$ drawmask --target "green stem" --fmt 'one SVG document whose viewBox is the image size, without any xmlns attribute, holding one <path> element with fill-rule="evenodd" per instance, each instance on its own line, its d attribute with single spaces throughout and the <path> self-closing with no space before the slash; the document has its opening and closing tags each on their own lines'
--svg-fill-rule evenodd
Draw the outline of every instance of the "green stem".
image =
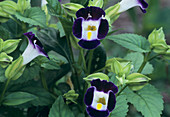
<svg viewBox="0 0 170 117">
<path fill-rule="evenodd" d="M 3 91 L 0 98 L 0 104 L 2 102 L 3 98 L 9 84 L 10 80 L 9 78 L 6 83 Z"/>
<path fill-rule="evenodd" d="M 148 58 L 151 52 L 148 53 L 148 54 L 144 56 L 144 60 L 142 64 L 137 72 L 137 73 L 141 73 L 145 66 L 148 61 Z"/>
<path fill-rule="evenodd" d="M 84 68 L 85 74 L 87 71 L 86 62 L 84 56 L 83 49 L 81 49 L 80 52 L 82 59 Z"/>
<path fill-rule="evenodd" d="M 67 40 L 69 48 L 71 55 L 72 63 L 70 64 L 74 64 L 75 62 L 72 49 L 71 43 L 69 38 L 67 36 Z"/>
<path fill-rule="evenodd" d="M 89 75 L 91 70 L 91 65 L 93 57 L 93 51 L 95 50 L 90 50 L 89 55 L 88 68 L 87 74 Z"/>
<path fill-rule="evenodd" d="M 161 54 L 157 54 L 148 59 L 148 61 L 150 61 L 160 55 Z"/>
<path fill-rule="evenodd" d="M 121 93 L 128 85 L 126 84 L 118 93 L 117 95 L 116 93 L 116 97 L 120 95 Z"/>
</svg>

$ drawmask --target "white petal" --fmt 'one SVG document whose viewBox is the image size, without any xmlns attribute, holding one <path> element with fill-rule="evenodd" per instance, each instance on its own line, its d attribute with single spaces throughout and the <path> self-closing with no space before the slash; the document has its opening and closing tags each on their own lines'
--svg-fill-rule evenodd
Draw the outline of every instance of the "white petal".
<svg viewBox="0 0 170 117">
<path fill-rule="evenodd" d="M 109 93 L 100 92 L 96 90 L 96 89 L 95 87 L 93 100 L 91 106 L 96 109 L 97 109 L 97 104 L 99 104 L 98 101 L 100 98 L 104 98 L 106 102 L 106 103 L 104 106 L 102 103 L 102 108 L 99 110 L 103 111 L 102 110 L 104 111 L 107 110 L 108 101 L 109 97 Z M 101 104 L 101 103 L 100 102 L 100 104 Z"/>
<path fill-rule="evenodd" d="M 123 0 L 119 3 L 120 5 L 120 7 L 118 13 L 124 12 L 125 11 L 133 7 L 138 6 L 142 7 L 140 3 L 139 4 L 138 0 Z"/>
<path fill-rule="evenodd" d="M 98 31 L 100 23 L 100 19 L 98 20 L 87 20 L 89 21 L 86 20 L 82 21 L 82 39 L 85 39 L 89 41 L 96 39 L 99 39 L 97 38 L 98 32 Z M 88 26 L 93 26 L 97 29 L 95 31 L 87 30 L 88 28 Z"/>
<path fill-rule="evenodd" d="M 33 45 L 29 43 L 23 54 L 22 53 L 23 59 L 23 65 L 26 65 L 27 64 L 35 58 L 40 55 L 45 56 L 42 52 L 41 53 L 37 47 L 33 48 L 35 47 Z"/>
<path fill-rule="evenodd" d="M 46 0 L 42 0 L 41 3 L 41 7 L 47 4 L 47 1 Z"/>
</svg>

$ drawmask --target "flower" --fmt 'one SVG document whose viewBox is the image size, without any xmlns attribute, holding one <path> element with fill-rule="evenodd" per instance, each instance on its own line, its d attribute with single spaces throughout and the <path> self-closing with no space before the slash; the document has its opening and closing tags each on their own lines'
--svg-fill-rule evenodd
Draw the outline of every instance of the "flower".
<svg viewBox="0 0 170 117">
<path fill-rule="evenodd" d="M 96 79 L 92 81 L 91 82 L 91 87 L 87 89 L 87 91 L 84 98 L 84 101 L 87 106 L 87 109 L 86 109 L 88 113 L 91 117 L 107 117 L 110 113 L 115 107 L 116 101 L 115 93 L 119 92 L 118 91 L 117 85 L 116 87 L 112 82 L 108 82 L 105 80 Z"/>
<path fill-rule="evenodd" d="M 141 9 L 143 13 L 146 13 L 146 10 L 145 10 L 148 6 L 147 2 L 144 1 L 146 0 L 123 0 L 119 3 L 120 5 L 120 7 L 118 12 L 120 13 L 125 11 L 131 8 L 136 6 L 140 6 Z"/>
<path fill-rule="evenodd" d="M 82 8 L 77 11 L 76 14 L 77 19 L 75 21 L 73 25 L 73 32 L 74 36 L 81 40 L 77 43 L 83 48 L 88 49 L 93 49 L 97 47 L 100 43 L 100 39 L 103 39 L 107 35 L 109 27 L 108 21 L 105 18 L 105 13 L 102 9 L 98 7 L 90 6 L 91 7 Z"/>
<path fill-rule="evenodd" d="M 49 58 L 46 52 L 45 52 L 41 43 L 37 38 L 38 37 L 34 37 L 36 36 L 31 32 L 27 32 L 29 33 L 26 33 L 23 35 L 27 36 L 29 42 L 27 47 L 23 53 L 22 55 L 23 57 L 23 65 L 25 65 L 31 61 L 38 56 L 41 56 L 39 55 L 47 57 L 49 60 Z"/>
</svg>

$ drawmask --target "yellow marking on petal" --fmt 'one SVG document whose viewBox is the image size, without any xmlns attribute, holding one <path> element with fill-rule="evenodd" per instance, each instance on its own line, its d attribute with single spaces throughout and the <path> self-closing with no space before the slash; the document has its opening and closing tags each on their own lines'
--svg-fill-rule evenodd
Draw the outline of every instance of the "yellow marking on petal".
<svg viewBox="0 0 170 117">
<path fill-rule="evenodd" d="M 96 108 L 97 110 L 101 110 L 102 106 L 102 104 L 100 103 L 98 103 Z"/>
<path fill-rule="evenodd" d="M 87 39 L 90 40 L 92 36 L 92 32 L 88 32 L 87 35 Z"/>
</svg>

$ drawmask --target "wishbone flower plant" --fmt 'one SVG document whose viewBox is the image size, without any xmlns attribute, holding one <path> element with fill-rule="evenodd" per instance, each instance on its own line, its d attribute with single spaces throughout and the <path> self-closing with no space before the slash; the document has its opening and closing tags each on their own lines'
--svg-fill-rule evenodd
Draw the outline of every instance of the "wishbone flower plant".
<svg viewBox="0 0 170 117">
<path fill-rule="evenodd" d="M 120 5 L 120 7 L 118 11 L 120 13 L 125 11 L 131 8 L 136 6 L 140 6 L 141 9 L 143 13 L 146 13 L 146 10 L 145 10 L 148 6 L 147 2 L 144 0 L 123 0 L 119 3 Z"/>
<path fill-rule="evenodd" d="M 73 32 L 74 36 L 78 38 L 80 41 L 78 43 L 82 48 L 87 49 L 93 49 L 97 47 L 100 43 L 100 40 L 104 38 L 105 38 L 106 34 L 107 35 L 109 27 L 108 21 L 105 18 L 105 14 L 104 10 L 98 7 L 90 6 L 91 7 L 82 8 L 77 11 L 76 14 L 77 19 L 75 21 L 73 25 Z"/>
<path fill-rule="evenodd" d="M 105 117 L 109 116 L 110 112 L 115 108 L 116 100 L 115 93 L 119 92 L 118 91 L 118 90 L 117 86 L 112 83 L 113 82 L 108 82 L 105 80 L 96 79 L 91 81 L 91 87 L 87 89 L 87 91 L 84 98 L 84 101 L 87 107 L 87 109 L 86 109 L 88 113 L 91 117 Z"/>
<path fill-rule="evenodd" d="M 23 65 L 25 65 L 29 63 L 31 61 L 38 56 L 44 56 L 48 58 L 49 60 L 49 58 L 46 52 L 45 52 L 41 43 L 37 38 L 37 37 L 34 36 L 36 35 L 31 32 L 30 32 L 23 34 L 27 37 L 28 41 L 28 45 L 26 49 L 25 50 L 22 55 L 23 57 Z"/>
</svg>

